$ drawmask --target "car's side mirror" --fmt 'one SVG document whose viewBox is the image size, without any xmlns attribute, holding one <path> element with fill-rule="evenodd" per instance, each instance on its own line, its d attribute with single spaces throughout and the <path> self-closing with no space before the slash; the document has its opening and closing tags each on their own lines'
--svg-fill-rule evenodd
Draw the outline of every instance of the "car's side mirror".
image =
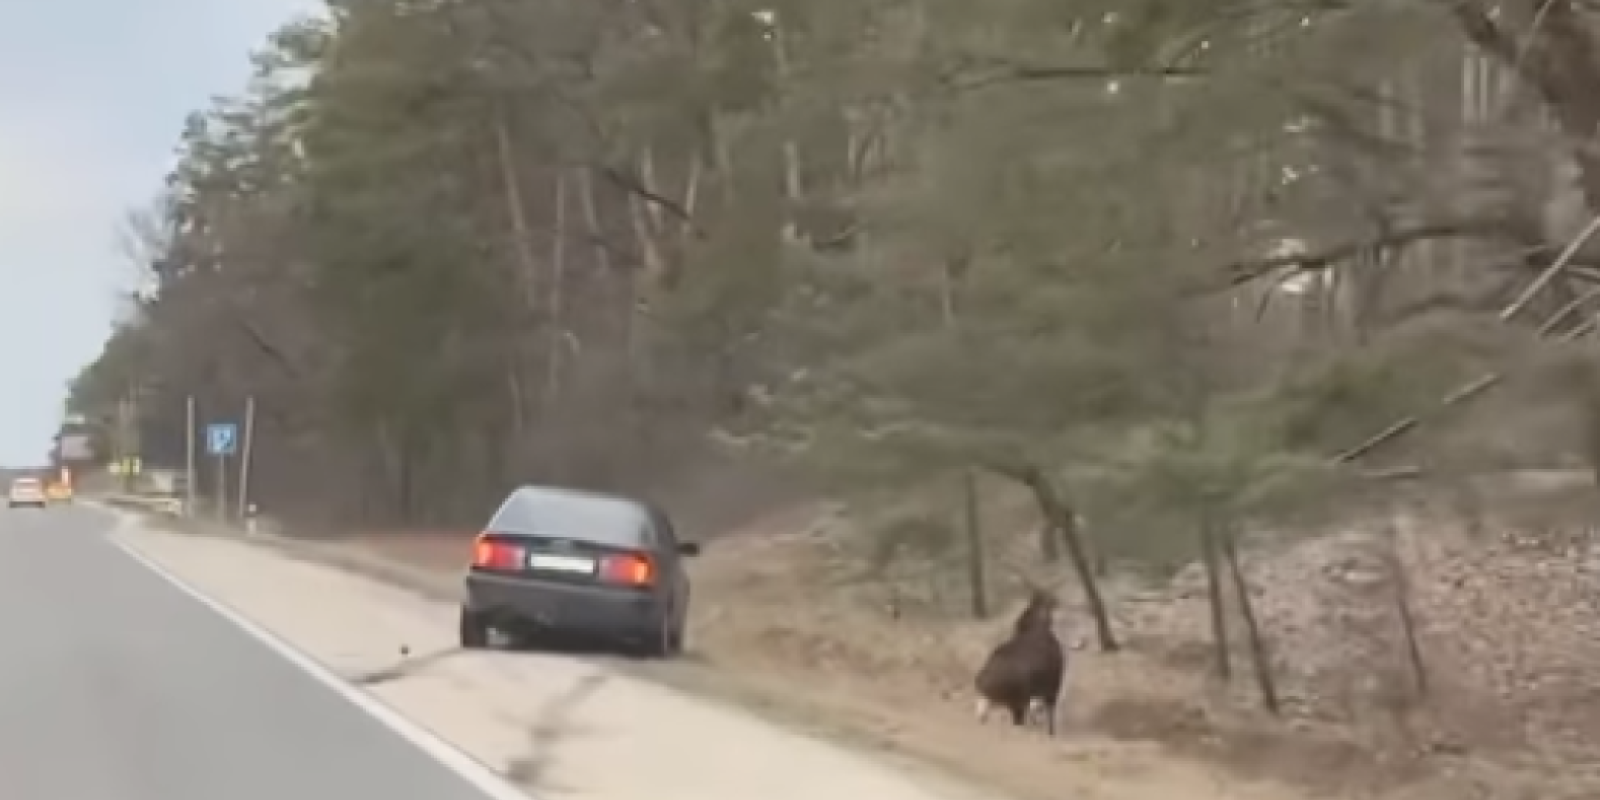
<svg viewBox="0 0 1600 800">
<path fill-rule="evenodd" d="M 680 555 L 693 557 L 701 554 L 701 547 L 699 543 L 695 542 L 680 542 L 677 547 L 677 551 Z"/>
</svg>

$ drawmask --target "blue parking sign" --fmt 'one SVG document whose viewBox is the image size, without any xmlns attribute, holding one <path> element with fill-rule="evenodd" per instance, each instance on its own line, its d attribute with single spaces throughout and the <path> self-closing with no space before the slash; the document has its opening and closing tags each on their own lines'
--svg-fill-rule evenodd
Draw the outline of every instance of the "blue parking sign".
<svg viewBox="0 0 1600 800">
<path fill-rule="evenodd" d="M 230 456 L 236 453 L 238 439 L 237 432 L 237 425 L 233 423 L 212 423 L 207 426 L 206 433 L 207 448 L 208 454 L 215 456 Z"/>
</svg>

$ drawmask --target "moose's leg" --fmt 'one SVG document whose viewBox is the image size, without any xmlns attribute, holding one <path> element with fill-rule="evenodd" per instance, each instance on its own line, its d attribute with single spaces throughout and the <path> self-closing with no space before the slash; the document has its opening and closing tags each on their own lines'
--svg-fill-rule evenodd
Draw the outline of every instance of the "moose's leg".
<svg viewBox="0 0 1600 800">
<path fill-rule="evenodd" d="M 1010 711 L 1014 724 L 1019 727 L 1027 726 L 1028 713 L 1031 703 L 1025 699 L 1020 701 L 1014 701 L 1008 704 L 1008 710 Z"/>
<path fill-rule="evenodd" d="M 1044 725 L 1048 734 L 1053 737 L 1056 735 L 1058 711 L 1063 690 L 1063 682 L 1059 673 L 1045 688 L 1045 692 L 1034 700 L 1040 712 L 1044 717 Z"/>
<path fill-rule="evenodd" d="M 1054 736 L 1054 712 L 1052 706 L 1047 699 L 1035 697 L 1030 699 L 1027 708 L 1027 720 L 1030 725 L 1039 724 Z"/>
</svg>

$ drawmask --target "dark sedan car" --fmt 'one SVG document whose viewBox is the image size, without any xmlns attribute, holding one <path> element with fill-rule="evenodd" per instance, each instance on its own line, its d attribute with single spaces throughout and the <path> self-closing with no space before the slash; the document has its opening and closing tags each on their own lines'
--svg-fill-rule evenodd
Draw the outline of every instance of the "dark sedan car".
<svg viewBox="0 0 1600 800">
<path fill-rule="evenodd" d="M 680 541 L 667 516 L 649 505 L 625 498 L 548 487 L 524 486 L 511 493 L 476 540 L 472 564 L 465 578 L 466 597 L 460 612 L 460 644 L 466 648 L 488 648 L 495 632 L 527 643 L 548 632 L 564 632 L 624 641 L 650 655 L 666 657 L 681 651 L 691 591 L 682 557 L 699 554 L 698 544 Z"/>
</svg>

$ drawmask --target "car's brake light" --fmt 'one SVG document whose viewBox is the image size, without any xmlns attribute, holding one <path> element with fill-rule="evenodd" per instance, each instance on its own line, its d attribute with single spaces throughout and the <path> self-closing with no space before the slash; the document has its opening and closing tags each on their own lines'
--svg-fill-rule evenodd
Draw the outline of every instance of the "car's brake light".
<svg viewBox="0 0 1600 800">
<path fill-rule="evenodd" d="M 511 570 L 521 568 L 523 559 L 523 549 L 512 544 L 480 535 L 475 543 L 473 561 L 473 566 L 477 568 L 497 570 Z"/>
<path fill-rule="evenodd" d="M 652 585 L 656 578 L 655 564 L 648 555 L 637 553 L 607 555 L 601 562 L 599 573 L 602 579 L 608 582 L 638 587 L 644 587 Z"/>
</svg>

